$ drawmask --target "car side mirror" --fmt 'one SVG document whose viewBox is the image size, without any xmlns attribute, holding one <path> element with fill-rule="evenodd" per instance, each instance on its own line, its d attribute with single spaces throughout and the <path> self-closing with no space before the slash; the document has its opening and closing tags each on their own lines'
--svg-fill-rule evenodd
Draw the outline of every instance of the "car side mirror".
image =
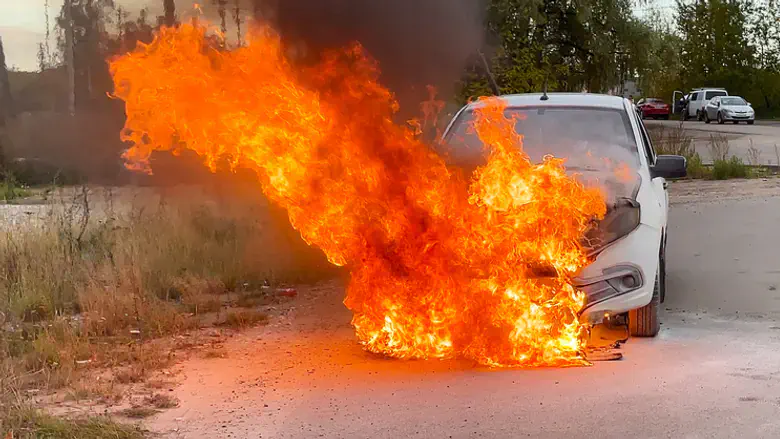
<svg viewBox="0 0 780 439">
<path fill-rule="evenodd" d="M 668 179 L 683 178 L 687 176 L 687 162 L 685 157 L 677 155 L 657 155 L 655 164 L 650 169 L 653 178 L 660 177 Z"/>
<path fill-rule="evenodd" d="M 752 107 L 752 104 L 749 102 L 746 104 L 751 107 Z"/>
</svg>

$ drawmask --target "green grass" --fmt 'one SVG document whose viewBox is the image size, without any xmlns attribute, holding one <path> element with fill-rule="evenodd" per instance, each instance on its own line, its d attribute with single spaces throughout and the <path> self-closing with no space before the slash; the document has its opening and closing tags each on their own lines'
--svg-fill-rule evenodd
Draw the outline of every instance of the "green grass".
<svg viewBox="0 0 780 439">
<path fill-rule="evenodd" d="M 0 436 L 17 439 L 140 439 L 146 437 L 145 432 L 138 427 L 118 423 L 107 417 L 102 416 L 72 419 L 62 418 L 49 415 L 29 407 L 17 407 L 4 412 L 0 421 Z"/>
<path fill-rule="evenodd" d="M 743 163 L 742 159 L 736 156 L 733 156 L 728 159 L 719 159 L 714 162 L 712 173 L 712 178 L 718 180 L 723 180 L 733 178 L 748 178 L 750 175 L 750 171 L 747 165 Z"/>
</svg>

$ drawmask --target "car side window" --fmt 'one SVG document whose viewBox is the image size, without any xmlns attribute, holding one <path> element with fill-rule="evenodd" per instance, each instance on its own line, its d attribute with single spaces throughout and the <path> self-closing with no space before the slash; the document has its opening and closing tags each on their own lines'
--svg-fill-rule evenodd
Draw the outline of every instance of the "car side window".
<svg viewBox="0 0 780 439">
<path fill-rule="evenodd" d="M 655 165 L 655 154 L 649 137 L 644 124 L 642 120 L 638 120 L 640 128 L 642 144 L 644 152 L 648 162 L 649 167 Z"/>
<path fill-rule="evenodd" d="M 690 100 L 693 101 L 699 100 L 698 99 L 698 97 L 699 93 L 697 92 L 698 93 L 693 93 L 691 96 Z"/>
</svg>

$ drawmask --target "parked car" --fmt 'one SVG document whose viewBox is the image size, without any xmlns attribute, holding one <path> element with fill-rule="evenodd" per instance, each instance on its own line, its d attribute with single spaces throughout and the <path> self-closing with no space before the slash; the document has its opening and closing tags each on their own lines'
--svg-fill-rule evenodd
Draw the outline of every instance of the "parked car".
<svg viewBox="0 0 780 439">
<path fill-rule="evenodd" d="M 728 96 L 728 92 L 722 88 L 697 88 L 690 92 L 687 104 L 687 110 L 683 116 L 686 120 L 691 117 L 696 117 L 696 119 L 700 121 L 704 119 L 704 109 L 712 98 L 720 96 Z"/>
<path fill-rule="evenodd" d="M 573 280 L 573 284 L 586 294 L 586 302 L 581 312 L 584 318 L 594 324 L 609 320 L 627 321 L 632 335 L 653 337 L 660 331 L 659 306 L 666 296 L 665 253 L 667 238 L 668 198 L 665 179 L 686 176 L 686 159 L 680 156 L 657 155 L 642 121 L 629 99 L 607 95 L 553 93 L 510 95 L 500 97 L 507 103 L 506 113 L 519 115 L 515 130 L 523 136 L 523 149 L 533 161 L 540 161 L 548 154 L 566 158 L 567 169 L 585 178 L 596 177 L 609 192 L 608 214 L 590 230 L 584 244 L 594 259 Z M 475 109 L 485 103 L 477 101 L 463 107 L 446 128 L 443 140 L 450 164 L 470 171 L 485 162 L 485 151 L 479 138 L 471 127 Z M 630 175 L 628 179 L 613 179 L 592 166 L 595 156 L 629 165 Z M 602 164 L 606 160 L 594 160 Z"/>
<path fill-rule="evenodd" d="M 737 96 L 724 96 L 720 97 L 714 97 L 705 108 L 704 119 L 707 124 L 712 120 L 716 120 L 720 125 L 729 120 L 737 125 L 741 120 L 750 125 L 754 124 L 755 118 L 755 114 L 751 104 L 747 102 L 744 98 Z"/>
<path fill-rule="evenodd" d="M 670 110 L 670 106 L 660 99 L 656 98 L 647 98 L 645 99 L 640 99 L 637 104 L 640 114 L 642 118 L 665 119 L 669 119 Z"/>
</svg>

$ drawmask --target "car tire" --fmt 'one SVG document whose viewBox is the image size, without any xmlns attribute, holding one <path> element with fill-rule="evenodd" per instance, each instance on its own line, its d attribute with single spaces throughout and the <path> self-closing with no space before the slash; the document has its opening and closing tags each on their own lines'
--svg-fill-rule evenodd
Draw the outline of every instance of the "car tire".
<svg viewBox="0 0 780 439">
<path fill-rule="evenodd" d="M 709 124 L 711 121 L 708 115 L 708 112 L 705 111 L 704 116 L 704 122 L 707 124 Z"/>
<path fill-rule="evenodd" d="M 655 337 L 660 330 L 660 321 L 659 317 L 660 307 L 661 281 L 661 260 L 659 257 L 659 266 L 656 274 L 655 283 L 651 300 L 646 306 L 629 312 L 629 327 L 630 335 L 636 337 Z"/>
<path fill-rule="evenodd" d="M 748 125 L 753 125 L 754 123 L 754 121 L 752 120 L 750 120 L 748 121 L 747 122 Z"/>
<path fill-rule="evenodd" d="M 739 123 L 739 121 L 733 121 L 733 124 L 738 125 Z"/>
<path fill-rule="evenodd" d="M 717 116 L 717 123 L 722 125 L 726 121 L 724 121 L 721 113 L 718 113 Z"/>
<path fill-rule="evenodd" d="M 701 121 L 703 120 L 702 116 L 701 111 L 697 110 L 696 113 L 696 119 L 697 121 Z"/>
<path fill-rule="evenodd" d="M 669 120 L 670 116 L 667 114 L 663 116 L 663 120 Z"/>
</svg>

